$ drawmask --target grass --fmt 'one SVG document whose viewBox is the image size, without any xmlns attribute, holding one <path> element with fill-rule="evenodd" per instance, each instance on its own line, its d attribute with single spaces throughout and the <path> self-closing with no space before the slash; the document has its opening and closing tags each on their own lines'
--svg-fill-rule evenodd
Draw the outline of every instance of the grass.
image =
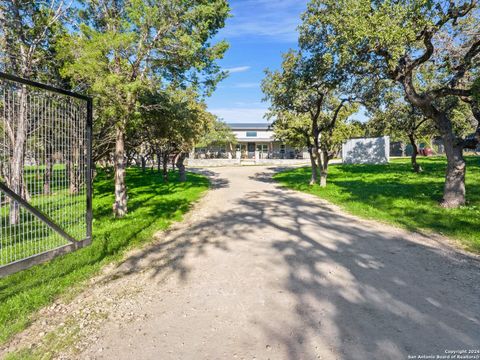
<svg viewBox="0 0 480 360">
<path fill-rule="evenodd" d="M 20 222 L 16 225 L 8 225 L 5 227 L 0 240 L 0 266 L 5 265 L 16 260 L 25 258 L 32 255 L 56 248 L 62 245 L 66 245 L 68 242 L 22 207 L 19 207 L 19 216 Z M 75 195 L 70 194 L 69 190 L 63 189 L 49 195 L 38 194 L 32 197 L 30 203 L 51 218 L 58 224 L 71 236 L 77 240 L 83 240 L 86 236 L 86 225 L 85 214 L 86 210 L 85 195 L 85 191 Z M 8 219 L 10 206 L 7 205 L 0 207 L 0 224 L 5 225 L 9 223 Z"/>
<path fill-rule="evenodd" d="M 181 220 L 182 216 L 209 186 L 207 179 L 201 175 L 189 174 L 187 183 L 177 183 L 175 174 L 170 174 L 170 182 L 163 183 L 159 174 L 149 172 L 143 173 L 137 169 L 128 169 L 127 184 L 129 191 L 129 213 L 124 219 L 115 219 L 111 216 L 114 190 L 112 177 L 102 172 L 97 175 L 94 185 L 94 233 L 92 245 L 73 253 L 55 259 L 49 262 L 10 276 L 0 280 L 0 344 L 4 343 L 14 335 L 25 328 L 34 318 L 36 311 L 50 303 L 60 296 L 79 289 L 86 280 L 97 274 L 104 265 L 121 259 L 126 250 L 150 241 L 156 231 L 165 229 L 174 221 Z"/>
<path fill-rule="evenodd" d="M 442 196 L 446 163 L 446 159 L 442 157 L 420 158 L 420 162 L 425 172 L 418 174 L 412 172 L 409 159 L 396 159 L 385 165 L 332 165 L 329 169 L 329 182 L 326 188 L 308 185 L 310 174 L 310 168 L 300 168 L 275 174 L 275 180 L 292 189 L 310 193 L 340 206 L 351 213 L 363 217 L 387 222 L 414 231 L 431 231 L 446 235 L 459 241 L 462 246 L 468 250 L 479 253 L 480 249 L 480 157 L 466 156 L 467 165 L 466 188 L 468 202 L 466 206 L 456 209 L 442 209 L 438 204 Z"/>
<path fill-rule="evenodd" d="M 47 195 L 43 194 L 43 178 L 44 166 L 26 166 L 24 174 L 31 197 L 30 203 L 51 218 L 58 224 L 70 235 L 77 240 L 85 239 L 85 213 L 86 209 L 85 196 L 86 188 L 82 185 L 78 194 L 71 194 L 69 190 L 69 184 L 66 174 L 65 165 L 55 164 L 52 170 L 50 185 L 51 193 Z M 0 227 L 4 227 L 0 242 L 0 267 L 16 260 L 56 248 L 62 245 L 66 245 L 68 242 L 22 207 L 19 208 L 19 223 L 15 225 L 7 225 L 9 221 L 10 206 L 6 203 L 0 204 Z"/>
</svg>

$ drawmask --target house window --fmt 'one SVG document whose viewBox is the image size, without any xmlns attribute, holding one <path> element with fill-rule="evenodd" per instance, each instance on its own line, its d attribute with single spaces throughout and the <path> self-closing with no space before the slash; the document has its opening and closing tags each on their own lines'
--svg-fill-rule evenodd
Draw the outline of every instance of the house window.
<svg viewBox="0 0 480 360">
<path fill-rule="evenodd" d="M 255 131 L 247 131 L 246 133 L 246 137 L 257 137 L 257 132 Z"/>
<path fill-rule="evenodd" d="M 268 151 L 268 145 L 266 144 L 257 144 L 257 151 L 267 153 Z"/>
</svg>

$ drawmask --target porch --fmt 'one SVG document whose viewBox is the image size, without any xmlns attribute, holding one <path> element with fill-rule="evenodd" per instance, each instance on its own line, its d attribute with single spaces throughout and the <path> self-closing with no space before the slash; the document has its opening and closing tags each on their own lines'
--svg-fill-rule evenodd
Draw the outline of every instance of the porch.
<svg viewBox="0 0 480 360">
<path fill-rule="evenodd" d="M 227 159 L 250 160 L 261 160 L 274 159 L 295 160 L 309 159 L 308 153 L 303 149 L 296 149 L 280 142 L 264 141 L 242 141 L 234 145 L 230 144 L 218 147 L 206 149 L 195 149 L 195 151 L 190 154 L 190 159 Z"/>
</svg>

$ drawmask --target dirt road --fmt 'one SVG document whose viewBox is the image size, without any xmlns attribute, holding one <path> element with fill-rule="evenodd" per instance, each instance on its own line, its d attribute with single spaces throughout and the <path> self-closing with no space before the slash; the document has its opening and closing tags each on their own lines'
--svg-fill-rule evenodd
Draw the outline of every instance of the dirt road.
<svg viewBox="0 0 480 360">
<path fill-rule="evenodd" d="M 94 338 L 77 357 L 83 359 L 317 359 L 407 359 L 408 355 L 445 355 L 447 350 L 480 349 L 480 268 L 477 260 L 452 250 L 449 246 L 423 236 L 373 222 L 357 219 L 314 197 L 280 188 L 271 181 L 271 169 L 258 167 L 214 169 L 208 172 L 215 185 L 187 219 L 155 244 L 127 259 L 92 295 L 97 304 L 111 304 Z M 130 295 L 114 301 L 111 293 L 120 289 Z"/>
</svg>

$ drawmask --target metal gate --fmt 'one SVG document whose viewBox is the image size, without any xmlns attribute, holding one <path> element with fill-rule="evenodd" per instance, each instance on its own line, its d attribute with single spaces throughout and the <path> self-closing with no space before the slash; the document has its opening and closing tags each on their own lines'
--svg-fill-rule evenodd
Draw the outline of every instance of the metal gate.
<svg viewBox="0 0 480 360">
<path fill-rule="evenodd" d="M 92 191 L 91 178 L 92 98 L 61 89 L 9 75 L 0 72 L 0 277 L 19 271 L 90 244 L 92 233 Z"/>
</svg>

